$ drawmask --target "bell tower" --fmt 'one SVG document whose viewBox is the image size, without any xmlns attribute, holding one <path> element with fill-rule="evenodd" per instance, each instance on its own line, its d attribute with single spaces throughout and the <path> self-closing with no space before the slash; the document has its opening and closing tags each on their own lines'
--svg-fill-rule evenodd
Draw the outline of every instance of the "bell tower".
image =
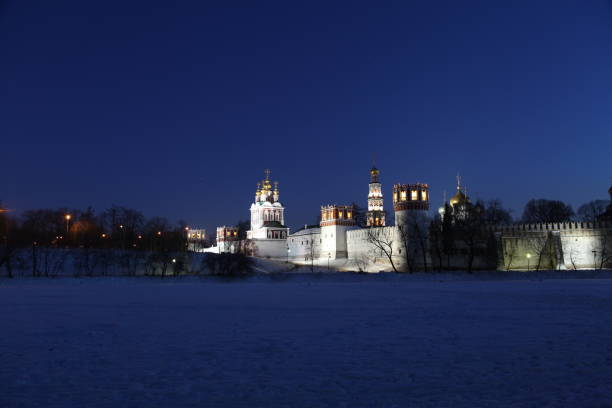
<svg viewBox="0 0 612 408">
<path fill-rule="evenodd" d="M 368 200 L 368 210 L 366 214 L 367 224 L 368 227 L 374 227 L 385 226 L 386 211 L 384 211 L 383 202 L 382 187 L 379 178 L 379 171 L 374 165 L 370 171 L 370 178 Z"/>
</svg>

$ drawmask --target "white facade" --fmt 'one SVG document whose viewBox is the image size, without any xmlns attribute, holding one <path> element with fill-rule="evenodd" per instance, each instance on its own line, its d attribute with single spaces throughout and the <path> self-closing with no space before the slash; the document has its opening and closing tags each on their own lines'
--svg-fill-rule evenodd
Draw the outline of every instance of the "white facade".
<svg viewBox="0 0 612 408">
<path fill-rule="evenodd" d="M 290 259 L 297 261 L 309 262 L 320 257 L 322 240 L 321 235 L 321 228 L 318 226 L 309 226 L 305 225 L 304 228 L 299 230 L 293 234 L 291 234 L 287 240 L 288 250 L 288 255 Z"/>
<path fill-rule="evenodd" d="M 342 258 L 348 258 L 347 245 L 347 232 L 359 228 L 355 226 L 335 225 L 331 225 L 329 226 L 323 226 L 320 233 L 321 237 L 320 254 L 321 258 L 337 259 Z"/>
<path fill-rule="evenodd" d="M 254 255 L 261 257 L 274 258 L 281 258 L 287 256 L 287 240 L 289 228 L 285 226 L 284 209 L 283 205 L 279 202 L 279 195 L 278 182 L 274 182 L 274 188 L 269 178 L 270 170 L 265 170 L 265 179 L 258 183 L 254 201 L 251 205 L 250 209 L 251 221 L 250 229 L 247 233 L 247 239 L 253 243 L 252 251 Z"/>
</svg>

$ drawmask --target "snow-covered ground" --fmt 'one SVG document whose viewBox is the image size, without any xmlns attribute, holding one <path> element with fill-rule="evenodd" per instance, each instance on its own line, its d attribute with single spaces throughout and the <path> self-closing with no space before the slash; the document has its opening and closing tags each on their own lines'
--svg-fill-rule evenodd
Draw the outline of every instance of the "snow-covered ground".
<svg viewBox="0 0 612 408">
<path fill-rule="evenodd" d="M 308 276 L 257 277 L 246 280 L 115 278 L 0 281 L 0 407 L 434 407 L 612 407 L 612 279 L 520 280 L 456 279 L 414 279 L 410 276 L 333 274 Z"/>
</svg>

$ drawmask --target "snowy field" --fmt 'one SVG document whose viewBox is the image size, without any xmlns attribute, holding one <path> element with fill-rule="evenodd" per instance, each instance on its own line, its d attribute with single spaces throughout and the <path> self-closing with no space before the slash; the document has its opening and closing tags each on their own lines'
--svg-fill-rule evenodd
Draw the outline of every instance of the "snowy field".
<svg viewBox="0 0 612 408">
<path fill-rule="evenodd" d="M 112 278 L 0 281 L 0 407 L 448 407 L 612 407 L 612 279 L 520 280 L 459 280 L 414 279 L 387 275 L 342 277 L 328 276 L 258 277 L 241 281 L 189 278 L 164 280 L 149 278 Z"/>
</svg>

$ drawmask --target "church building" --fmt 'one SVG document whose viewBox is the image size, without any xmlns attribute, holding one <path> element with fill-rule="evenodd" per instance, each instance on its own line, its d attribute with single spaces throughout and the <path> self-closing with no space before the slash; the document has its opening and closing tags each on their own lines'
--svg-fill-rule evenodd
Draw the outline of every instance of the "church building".
<svg viewBox="0 0 612 408">
<path fill-rule="evenodd" d="M 257 183 L 257 187 L 254 201 L 250 207 L 251 222 L 249 231 L 247 231 L 247 239 L 252 242 L 251 252 L 255 255 L 260 257 L 279 258 L 287 256 L 287 249 L 286 242 L 289 232 L 289 228 L 285 226 L 284 207 L 279 200 L 280 198 L 279 186 L 278 182 L 271 183 L 270 178 L 270 170 L 265 169 L 265 177 L 261 182 Z"/>
</svg>

